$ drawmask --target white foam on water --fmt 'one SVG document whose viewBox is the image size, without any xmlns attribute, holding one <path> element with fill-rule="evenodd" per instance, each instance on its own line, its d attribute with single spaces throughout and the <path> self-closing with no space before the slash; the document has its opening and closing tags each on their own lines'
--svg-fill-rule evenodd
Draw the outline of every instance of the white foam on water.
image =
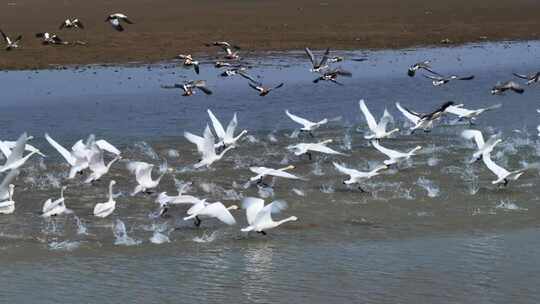
<svg viewBox="0 0 540 304">
<path fill-rule="evenodd" d="M 78 249 L 80 246 L 80 242 L 76 241 L 66 241 L 58 242 L 54 241 L 50 243 L 49 242 L 48 247 L 49 249 L 55 251 L 72 251 Z"/>
<path fill-rule="evenodd" d="M 88 235 L 87 227 L 84 224 L 80 219 L 78 216 L 74 215 L 75 223 L 76 221 L 77 230 L 77 234 L 80 235 Z"/>
<path fill-rule="evenodd" d="M 142 241 L 138 240 L 135 239 L 128 236 L 124 222 L 119 219 L 117 219 L 114 224 L 113 231 L 113 233 L 115 238 L 114 245 L 133 246 L 138 245 L 142 243 Z"/>
<path fill-rule="evenodd" d="M 147 143 L 145 141 L 141 141 L 134 144 L 135 148 L 140 151 L 145 155 L 150 158 L 154 160 L 159 160 L 159 157 L 155 150 Z"/>
<path fill-rule="evenodd" d="M 502 209 L 508 211 L 526 211 L 529 209 L 519 207 L 517 204 L 509 200 L 501 200 L 499 204 L 495 207 L 498 209 Z"/>
<path fill-rule="evenodd" d="M 154 231 L 153 235 L 152 236 L 149 240 L 150 242 L 154 244 L 158 244 L 169 243 L 170 241 L 169 237 L 161 232 L 159 231 Z"/>
<path fill-rule="evenodd" d="M 437 197 L 439 196 L 440 192 L 440 190 L 438 186 L 434 184 L 434 182 L 424 177 L 419 177 L 416 183 L 418 185 L 427 191 L 427 195 L 432 198 Z"/>
<path fill-rule="evenodd" d="M 174 149 L 168 149 L 167 152 L 167 157 L 174 159 L 179 158 L 180 156 L 180 154 L 178 150 Z"/>
<path fill-rule="evenodd" d="M 251 135 L 247 135 L 246 137 L 245 135 L 246 140 L 250 143 L 258 143 L 259 141 L 255 136 Z"/>
<path fill-rule="evenodd" d="M 295 194 L 299 196 L 305 196 L 305 192 L 304 191 L 297 188 L 293 188 L 291 191 Z"/>
<path fill-rule="evenodd" d="M 311 172 L 315 175 L 318 176 L 323 176 L 324 174 L 324 170 L 323 172 L 322 166 L 320 162 L 321 161 L 317 161 L 313 163 L 312 168 L 313 168 Z"/>
<path fill-rule="evenodd" d="M 438 165 L 440 161 L 437 157 L 433 156 L 432 156 L 428 158 L 427 162 L 428 166 L 433 167 Z"/>
<path fill-rule="evenodd" d="M 258 186 L 258 195 L 262 198 L 267 198 L 272 197 L 274 196 L 274 192 L 273 188 L 269 187 Z"/>
<path fill-rule="evenodd" d="M 216 239 L 217 235 L 217 231 L 215 231 L 211 233 L 204 232 L 202 236 L 198 237 L 198 236 L 193 238 L 192 240 L 197 243 L 207 243 L 212 242 Z"/>
<path fill-rule="evenodd" d="M 320 186 L 320 190 L 322 193 L 329 194 L 334 193 L 335 191 L 335 189 L 333 185 L 327 184 L 323 184 Z"/>
</svg>

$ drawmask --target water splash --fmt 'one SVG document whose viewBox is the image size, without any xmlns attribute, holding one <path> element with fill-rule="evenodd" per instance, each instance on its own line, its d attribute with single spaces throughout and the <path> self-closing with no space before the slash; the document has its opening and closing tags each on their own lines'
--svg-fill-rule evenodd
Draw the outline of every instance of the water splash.
<svg viewBox="0 0 540 304">
<path fill-rule="evenodd" d="M 57 242 L 55 241 L 48 244 L 48 248 L 53 251 L 72 251 L 78 249 L 80 246 L 80 242 L 76 241 L 67 241 Z"/>
<path fill-rule="evenodd" d="M 211 233 L 204 232 L 202 236 L 200 237 L 194 237 L 192 240 L 197 243 L 207 243 L 212 242 L 216 239 L 217 235 L 217 231 L 215 231 Z"/>
<path fill-rule="evenodd" d="M 327 184 L 323 184 L 320 186 L 320 190 L 322 193 L 329 194 L 334 193 L 335 191 L 335 189 L 333 185 Z"/>
<path fill-rule="evenodd" d="M 128 236 L 124 222 L 119 219 L 117 219 L 114 224 L 113 231 L 113 232 L 115 239 L 114 244 L 117 245 L 131 246 L 138 245 L 142 243 L 142 241 L 134 239 Z"/>
<path fill-rule="evenodd" d="M 161 232 L 156 230 L 153 234 L 151 238 L 149 239 L 151 243 L 156 244 L 158 244 L 169 243 L 170 241 L 169 237 Z"/>
<path fill-rule="evenodd" d="M 168 149 L 167 152 L 167 156 L 170 158 L 175 159 L 180 157 L 180 154 L 178 150 L 174 149 Z"/>
<path fill-rule="evenodd" d="M 434 182 L 424 177 L 419 177 L 416 183 L 425 190 L 426 190 L 429 197 L 434 198 L 439 196 L 440 190 L 438 186 L 434 184 Z"/>
<path fill-rule="evenodd" d="M 77 234 L 80 235 L 88 235 L 87 228 L 84 224 L 80 219 L 78 216 L 74 215 L 75 223 L 76 221 L 77 230 Z"/>
<path fill-rule="evenodd" d="M 154 160 L 159 160 L 159 157 L 155 150 L 147 143 L 143 141 L 142 141 L 134 144 L 135 149 L 139 150 L 141 152 L 148 157 Z"/>
<path fill-rule="evenodd" d="M 529 209 L 519 207 L 515 202 L 508 200 L 501 200 L 499 204 L 495 207 L 498 209 L 502 209 L 506 211 L 526 211 Z"/>
<path fill-rule="evenodd" d="M 302 190 L 295 188 L 294 187 L 291 191 L 297 195 L 300 196 L 305 196 L 305 192 Z"/>
</svg>

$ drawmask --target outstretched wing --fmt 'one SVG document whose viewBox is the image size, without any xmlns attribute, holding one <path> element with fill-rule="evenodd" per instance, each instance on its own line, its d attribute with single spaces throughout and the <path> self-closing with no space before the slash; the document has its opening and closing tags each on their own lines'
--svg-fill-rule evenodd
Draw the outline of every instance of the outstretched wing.
<svg viewBox="0 0 540 304">
<path fill-rule="evenodd" d="M 377 128 L 377 124 L 374 117 L 373 116 L 367 107 L 364 100 L 362 98 L 359 102 L 360 109 L 366 119 L 366 121 L 370 130 L 374 132 Z"/>
<path fill-rule="evenodd" d="M 402 107 L 399 102 L 396 102 L 396 106 L 401 113 L 409 120 L 415 124 L 417 124 L 421 119 L 419 114 L 415 112 L 411 111 L 406 108 Z"/>
<path fill-rule="evenodd" d="M 308 120 L 295 115 L 291 113 L 287 110 L 285 110 L 286 115 L 292 120 L 297 123 L 302 125 L 305 127 L 307 127 L 313 125 L 314 123 Z"/>
<path fill-rule="evenodd" d="M 464 130 L 461 134 L 462 137 L 469 140 L 474 139 L 479 149 L 483 147 L 485 143 L 482 133 L 478 130 L 468 129 L 469 130 Z"/>
<path fill-rule="evenodd" d="M 242 200 L 242 205 L 241 203 L 242 208 L 246 210 L 246 216 L 248 224 L 251 225 L 254 223 L 258 213 L 264 208 L 264 200 L 259 198 L 251 197 L 247 197 Z"/>
<path fill-rule="evenodd" d="M 315 58 L 312 52 L 309 48 L 307 48 L 306 46 L 305 51 L 309 58 L 311 62 L 313 67 L 317 66 L 316 65 Z"/>
<path fill-rule="evenodd" d="M 226 133 L 221 123 L 220 122 L 210 109 L 208 109 L 207 112 L 210 118 L 214 129 L 219 139 L 224 139 L 226 135 Z"/>
<path fill-rule="evenodd" d="M 337 163 L 333 162 L 334 167 L 340 172 L 347 175 L 354 176 L 352 175 L 356 175 L 360 172 L 357 170 L 345 167 Z"/>
</svg>

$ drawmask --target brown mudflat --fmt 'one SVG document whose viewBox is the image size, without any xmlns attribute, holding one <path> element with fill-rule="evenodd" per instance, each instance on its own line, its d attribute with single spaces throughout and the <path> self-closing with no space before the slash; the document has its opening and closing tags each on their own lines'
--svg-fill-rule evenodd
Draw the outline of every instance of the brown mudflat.
<svg viewBox="0 0 540 304">
<path fill-rule="evenodd" d="M 0 27 L 11 36 L 23 35 L 22 48 L 16 51 L 0 53 L 0 68 L 6 69 L 21 68 L 40 68 L 56 65 L 100 63 L 153 62 L 171 58 L 179 53 L 218 53 L 218 48 L 206 48 L 202 43 L 217 40 L 227 40 L 243 47 L 244 51 L 279 50 L 301 49 L 307 46 L 317 49 L 328 47 L 338 49 L 394 48 L 436 44 L 447 38 L 452 44 L 484 40 L 505 40 L 538 39 L 538 15 L 540 2 L 532 0 L 467 0 L 440 1 L 426 0 L 325 0 L 321 1 L 305 0 L 283 1 L 232 0 L 227 1 L 209 0 L 73 0 L 53 1 L 31 0 L 6 0 L 0 6 Z M 44 46 L 33 36 L 40 31 L 56 32 L 68 41 L 80 40 L 87 41 L 88 45 L 68 46 Z M 127 14 L 136 24 L 126 26 L 126 32 L 116 32 L 105 20 L 107 14 L 121 12 Z M 79 17 L 87 27 L 84 31 L 70 30 L 58 31 L 59 24 L 67 17 Z"/>
</svg>

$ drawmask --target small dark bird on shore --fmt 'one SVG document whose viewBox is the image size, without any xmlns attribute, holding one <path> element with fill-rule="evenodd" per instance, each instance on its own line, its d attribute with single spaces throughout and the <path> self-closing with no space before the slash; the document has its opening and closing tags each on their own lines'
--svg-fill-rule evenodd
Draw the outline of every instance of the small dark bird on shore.
<svg viewBox="0 0 540 304">
<path fill-rule="evenodd" d="M 1 35 L 2 35 L 5 42 L 6 43 L 5 50 L 9 51 L 13 49 L 19 48 L 19 43 L 22 39 L 22 35 L 20 35 L 14 40 L 13 40 L 9 37 L 1 30 L 0 31 Z"/>
<path fill-rule="evenodd" d="M 500 95 L 504 94 L 505 91 L 510 90 L 516 93 L 520 94 L 524 93 L 524 89 L 517 83 L 513 81 L 506 81 L 508 82 L 500 83 L 500 82 L 495 85 L 492 89 L 490 94 L 496 95 Z"/>
<path fill-rule="evenodd" d="M 59 27 L 60 30 L 64 29 L 84 29 L 84 25 L 82 23 L 79 19 L 75 18 L 73 19 L 69 18 L 64 21 L 63 21 Z"/>
<path fill-rule="evenodd" d="M 124 28 L 121 23 L 122 21 L 127 23 L 129 24 L 133 24 L 133 23 L 125 14 L 119 13 L 115 13 L 110 15 L 106 18 L 105 22 L 110 22 L 111 25 L 118 31 L 124 31 Z"/>
</svg>

